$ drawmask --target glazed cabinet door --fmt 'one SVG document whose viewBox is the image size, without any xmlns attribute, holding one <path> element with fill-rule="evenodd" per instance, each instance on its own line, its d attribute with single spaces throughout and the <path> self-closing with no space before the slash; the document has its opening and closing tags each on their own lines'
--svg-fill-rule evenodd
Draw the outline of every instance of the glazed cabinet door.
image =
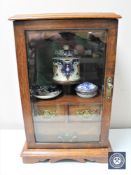
<svg viewBox="0 0 131 175">
<path fill-rule="evenodd" d="M 23 21 L 14 21 L 18 68 L 21 96 L 27 143 L 29 148 L 78 148 L 97 147 L 108 146 L 108 135 L 111 107 L 113 88 L 113 82 L 115 63 L 115 53 L 117 29 L 117 20 L 103 19 L 80 19 L 68 20 L 45 20 Z M 93 91 L 89 94 L 77 90 L 78 86 L 85 83 L 82 87 L 87 88 L 87 82 L 92 84 L 97 88 L 93 93 Z"/>
</svg>

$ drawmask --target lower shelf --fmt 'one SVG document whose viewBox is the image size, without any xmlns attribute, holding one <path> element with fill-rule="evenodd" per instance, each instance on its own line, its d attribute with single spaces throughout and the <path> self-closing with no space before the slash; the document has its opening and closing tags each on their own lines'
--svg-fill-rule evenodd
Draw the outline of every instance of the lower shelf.
<svg viewBox="0 0 131 175">
<path fill-rule="evenodd" d="M 56 162 L 65 159 L 71 160 L 75 160 L 84 163 L 82 162 L 90 161 L 102 163 L 106 163 L 108 160 L 108 152 L 112 151 L 111 150 L 111 148 L 110 144 L 105 148 L 97 148 L 79 149 L 31 149 L 27 148 L 27 144 L 25 144 L 25 145 L 22 152 L 21 156 L 22 158 L 24 163 L 32 163 L 41 162 L 49 160 L 49 162 Z"/>
</svg>

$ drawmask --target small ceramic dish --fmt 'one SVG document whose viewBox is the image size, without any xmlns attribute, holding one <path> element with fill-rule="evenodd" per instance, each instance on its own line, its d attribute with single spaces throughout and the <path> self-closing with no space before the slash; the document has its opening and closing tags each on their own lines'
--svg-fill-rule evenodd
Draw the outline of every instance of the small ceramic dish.
<svg viewBox="0 0 131 175">
<path fill-rule="evenodd" d="M 87 93 L 96 92 L 98 88 L 95 84 L 89 82 L 85 82 L 81 84 L 80 84 L 75 88 L 76 92 L 81 92 L 79 93 L 86 92 Z"/>
<path fill-rule="evenodd" d="M 96 96 L 97 94 L 98 87 L 94 84 L 89 82 L 85 82 L 83 83 L 78 85 L 75 89 L 77 95 L 83 98 L 90 98 Z"/>
<path fill-rule="evenodd" d="M 53 85 L 47 85 L 41 86 L 35 85 L 37 86 L 33 86 L 31 90 L 31 94 L 35 97 L 41 99 L 49 99 L 57 97 L 60 93 L 61 94 L 62 91 L 59 86 Z"/>
<path fill-rule="evenodd" d="M 45 95 L 34 95 L 34 97 L 41 99 L 51 99 L 56 97 L 60 94 L 61 94 L 62 91 L 55 91 L 57 92 L 53 92 Z"/>
<path fill-rule="evenodd" d="M 97 92 L 89 93 L 82 93 L 76 92 L 76 93 L 79 97 L 86 98 L 91 98 L 97 95 Z"/>
</svg>

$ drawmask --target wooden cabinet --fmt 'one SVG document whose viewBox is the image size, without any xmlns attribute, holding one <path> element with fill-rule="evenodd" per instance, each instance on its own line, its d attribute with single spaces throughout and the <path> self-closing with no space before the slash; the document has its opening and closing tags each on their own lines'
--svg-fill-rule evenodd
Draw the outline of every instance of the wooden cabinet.
<svg viewBox="0 0 131 175">
<path fill-rule="evenodd" d="M 53 162 L 63 159 L 70 159 L 77 160 L 81 162 L 88 160 L 100 162 L 106 162 L 108 153 L 111 149 L 108 139 L 113 89 L 114 79 L 117 33 L 119 15 L 112 13 L 77 13 L 71 14 L 54 14 L 32 15 L 18 15 L 10 18 L 13 22 L 14 26 L 16 49 L 18 70 L 21 98 L 26 137 L 26 143 L 21 155 L 24 163 L 30 163 L 47 160 L 48 159 Z M 80 93 L 76 90 L 79 84 L 88 83 L 94 84 L 97 88 L 95 95 L 89 98 L 85 97 L 85 92 Z M 44 95 L 48 93 L 50 95 Z"/>
</svg>

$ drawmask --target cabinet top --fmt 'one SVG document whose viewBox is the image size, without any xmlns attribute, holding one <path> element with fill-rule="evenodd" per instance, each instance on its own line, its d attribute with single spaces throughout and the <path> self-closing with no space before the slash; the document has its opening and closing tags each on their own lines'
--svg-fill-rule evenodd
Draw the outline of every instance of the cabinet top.
<svg viewBox="0 0 131 175">
<path fill-rule="evenodd" d="M 16 15 L 14 16 L 9 18 L 9 20 L 29 20 L 44 19 L 116 19 L 121 18 L 121 16 L 115 13 L 103 13 L 105 12 L 101 13 L 96 12 L 94 13 L 53 13 L 37 14 L 26 14 Z"/>
</svg>

